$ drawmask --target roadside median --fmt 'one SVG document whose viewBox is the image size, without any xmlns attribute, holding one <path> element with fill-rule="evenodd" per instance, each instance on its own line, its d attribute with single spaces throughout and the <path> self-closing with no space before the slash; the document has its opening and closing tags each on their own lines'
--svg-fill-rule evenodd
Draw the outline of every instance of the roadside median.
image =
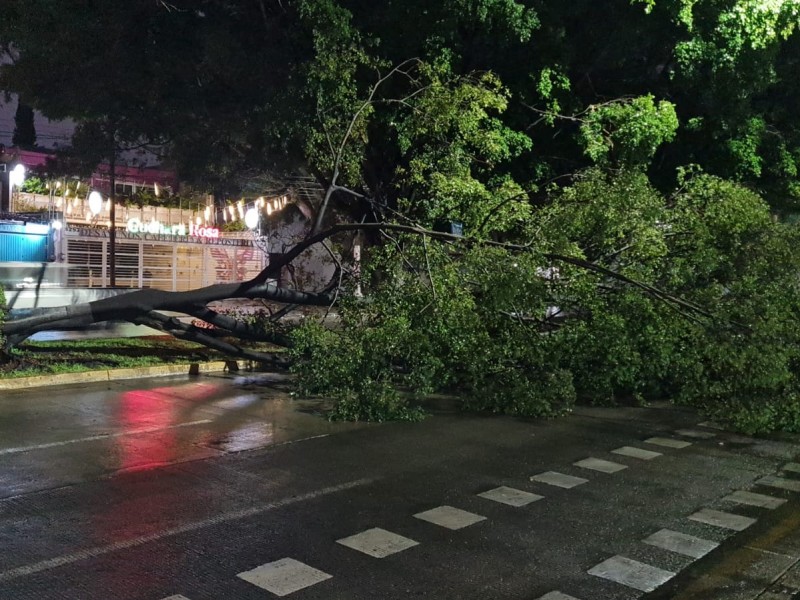
<svg viewBox="0 0 800 600">
<path fill-rule="evenodd" d="M 15 390 L 39 387 L 103 382 L 155 377 L 185 375 L 195 375 L 203 373 L 246 370 L 253 370 L 253 364 L 249 361 L 232 361 L 223 361 L 197 362 L 181 364 L 170 364 L 141 367 L 92 370 L 78 372 L 0 379 L 0 390 Z"/>
</svg>

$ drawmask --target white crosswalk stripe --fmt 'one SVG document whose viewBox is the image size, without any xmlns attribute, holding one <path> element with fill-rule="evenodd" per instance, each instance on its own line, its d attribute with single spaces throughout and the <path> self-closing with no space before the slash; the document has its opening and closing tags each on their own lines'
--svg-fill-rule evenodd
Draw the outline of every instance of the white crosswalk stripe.
<svg viewBox="0 0 800 600">
<path fill-rule="evenodd" d="M 737 531 L 742 531 L 756 522 L 756 519 L 731 513 L 704 508 L 688 517 L 688 519 L 699 522 L 719 527 L 730 529 Z"/>
<path fill-rule="evenodd" d="M 673 577 L 675 573 L 655 567 L 618 555 L 606 560 L 589 570 L 588 573 L 644 592 L 651 592 Z"/>
<path fill-rule="evenodd" d="M 552 591 L 538 598 L 537 600 L 579 600 L 573 596 L 565 594 L 559 591 Z"/>
<path fill-rule="evenodd" d="M 265 564 L 246 572 L 238 573 L 238 577 L 256 586 L 282 597 L 332 578 L 330 575 L 291 558 L 284 558 L 277 561 Z"/>
<path fill-rule="evenodd" d="M 755 483 L 767 486 L 796 492 L 800 492 L 800 480 L 794 480 L 771 475 L 758 479 Z"/>
<path fill-rule="evenodd" d="M 516 507 L 524 506 L 535 501 L 542 500 L 544 496 L 505 486 L 500 487 L 478 494 L 478 496 L 501 503 Z"/>
<path fill-rule="evenodd" d="M 587 469 L 612 474 L 628 468 L 627 466 L 622 464 L 597 458 L 591 457 L 574 463 L 572 463 L 576 466 Z"/>
<path fill-rule="evenodd" d="M 486 517 L 456 508 L 444 505 L 430 510 L 415 514 L 414 517 L 452 530 L 457 530 L 477 523 L 486 519 Z"/>
<path fill-rule="evenodd" d="M 713 541 L 704 539 L 667 529 L 663 529 L 642 540 L 644 543 L 673 552 L 694 558 L 700 558 L 720 545 Z"/>
<path fill-rule="evenodd" d="M 590 480 L 551 471 L 531 476 L 529 480 L 567 489 L 570 489 L 586 483 Z"/>
<path fill-rule="evenodd" d="M 692 445 L 693 443 L 682 440 L 678 440 L 671 438 L 656 437 L 652 437 L 644 441 L 647 443 L 664 447 L 679 449 L 685 448 Z"/>
<path fill-rule="evenodd" d="M 624 446 L 613 450 L 611 452 L 619 455 L 626 456 L 643 460 L 651 460 L 663 455 L 662 453 L 629 446 Z"/>
<path fill-rule="evenodd" d="M 676 434 L 686 437 L 694 438 L 699 439 L 709 439 L 714 438 L 718 434 L 709 432 L 697 430 L 687 429 L 679 429 L 681 430 L 676 430 Z"/>
<path fill-rule="evenodd" d="M 787 502 L 786 499 L 772 497 L 767 495 L 750 492 L 748 491 L 738 490 L 722 499 L 726 501 L 769 509 L 775 509 Z"/>
<path fill-rule="evenodd" d="M 372 528 L 351 536 L 337 540 L 337 543 L 376 558 L 383 558 L 418 545 L 418 542 L 380 528 Z"/>
</svg>

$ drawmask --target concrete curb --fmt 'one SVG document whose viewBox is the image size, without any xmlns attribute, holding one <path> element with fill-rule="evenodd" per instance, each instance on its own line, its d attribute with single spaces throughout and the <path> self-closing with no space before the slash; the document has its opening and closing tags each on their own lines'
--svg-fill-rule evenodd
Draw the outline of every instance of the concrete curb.
<svg viewBox="0 0 800 600">
<path fill-rule="evenodd" d="M 135 368 L 112 369 L 27 377 L 4 379 L 0 379 L 0 390 L 15 390 L 47 386 L 91 383 L 176 375 L 196 375 L 201 373 L 246 370 L 251 369 L 253 364 L 248 361 L 215 361 L 203 363 L 175 364 Z"/>
</svg>

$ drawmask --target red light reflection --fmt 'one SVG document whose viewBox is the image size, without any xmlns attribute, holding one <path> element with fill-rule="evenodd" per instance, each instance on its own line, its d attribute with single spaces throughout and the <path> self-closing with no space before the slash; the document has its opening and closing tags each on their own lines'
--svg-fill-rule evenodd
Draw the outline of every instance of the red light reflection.
<svg viewBox="0 0 800 600">
<path fill-rule="evenodd" d="M 120 470 L 143 470 L 174 462 L 178 457 L 178 436 L 186 433 L 176 427 L 181 424 L 181 406 L 175 400 L 204 400 L 212 397 L 220 391 L 220 385 L 206 383 L 194 383 L 181 386 L 128 391 L 121 394 L 117 421 L 123 434 L 117 438 L 120 456 Z"/>
</svg>

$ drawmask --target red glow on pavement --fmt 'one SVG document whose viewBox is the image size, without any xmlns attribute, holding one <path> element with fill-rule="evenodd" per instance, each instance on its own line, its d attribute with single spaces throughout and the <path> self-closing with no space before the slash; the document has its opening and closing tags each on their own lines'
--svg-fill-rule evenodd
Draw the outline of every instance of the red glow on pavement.
<svg viewBox="0 0 800 600">
<path fill-rule="evenodd" d="M 130 435 L 122 435 L 117 438 L 119 453 L 119 468 L 124 471 L 149 469 L 176 461 L 179 457 L 181 435 L 185 436 L 189 433 L 184 429 L 178 427 L 182 423 L 190 420 L 190 408 L 184 414 L 176 400 L 202 401 L 212 398 L 220 392 L 221 386 L 211 383 L 191 383 L 186 385 L 127 391 L 121 394 L 118 412 L 118 423 L 122 433 Z"/>
</svg>

